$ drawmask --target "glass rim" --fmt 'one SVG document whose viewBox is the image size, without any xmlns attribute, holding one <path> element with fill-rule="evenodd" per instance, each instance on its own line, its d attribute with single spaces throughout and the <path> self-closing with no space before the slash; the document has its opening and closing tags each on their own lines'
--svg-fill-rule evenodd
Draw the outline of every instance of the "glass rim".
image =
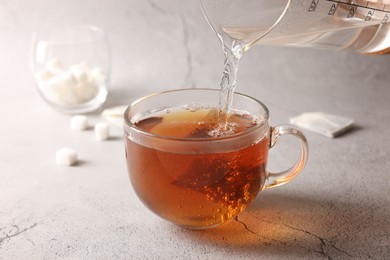
<svg viewBox="0 0 390 260">
<path fill-rule="evenodd" d="M 248 95 L 237 92 L 233 92 L 233 96 L 239 96 L 250 100 L 258 104 L 264 111 L 264 121 L 254 127 L 244 131 L 235 134 L 217 137 L 202 137 L 198 138 L 192 137 L 178 137 L 162 135 L 149 132 L 142 129 L 138 127 L 133 123 L 128 118 L 129 113 L 133 107 L 142 102 L 152 97 L 155 97 L 160 95 L 178 92 L 193 91 L 213 91 L 220 92 L 220 89 L 204 88 L 188 88 L 186 89 L 176 89 L 163 91 L 152 93 L 137 99 L 130 104 L 126 109 L 123 115 L 124 120 L 122 125 L 127 134 L 131 128 L 134 131 L 139 134 L 150 137 L 155 138 L 172 141 L 199 142 L 206 142 L 221 141 L 233 139 L 254 133 L 268 124 L 269 120 L 269 111 L 267 107 L 262 102 L 255 98 Z"/>
<path fill-rule="evenodd" d="M 95 25 L 87 24 L 70 24 L 68 25 L 63 25 L 44 27 L 44 28 L 33 33 L 33 38 L 40 42 L 45 42 L 45 44 L 61 46 L 62 45 L 78 45 L 91 43 L 99 41 L 106 37 L 106 32 L 101 28 Z M 87 39 L 81 40 L 63 41 L 56 39 L 49 39 L 48 35 L 52 33 L 59 33 L 60 36 L 62 34 L 58 32 L 66 31 L 66 30 L 72 31 L 90 32 L 94 32 L 94 35 Z"/>
</svg>

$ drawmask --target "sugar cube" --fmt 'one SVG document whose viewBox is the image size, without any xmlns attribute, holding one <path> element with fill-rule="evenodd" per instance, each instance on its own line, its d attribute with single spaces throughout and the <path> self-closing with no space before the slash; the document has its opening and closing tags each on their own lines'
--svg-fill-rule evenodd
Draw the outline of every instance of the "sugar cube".
<svg viewBox="0 0 390 260">
<path fill-rule="evenodd" d="M 76 164 L 78 160 L 78 156 L 76 151 L 70 148 L 64 147 L 56 152 L 56 160 L 57 164 L 61 165 L 65 165 L 70 166 Z"/>
<path fill-rule="evenodd" d="M 105 83 L 106 79 L 106 75 L 103 69 L 96 67 L 91 70 L 91 75 L 92 79 L 95 83 L 95 84 L 99 85 L 103 85 Z"/>
<path fill-rule="evenodd" d="M 88 73 L 89 75 L 89 72 L 88 67 L 80 65 L 81 64 L 77 64 L 70 67 L 70 70 L 72 74 L 77 80 L 79 83 L 82 82 L 87 82 L 89 78 Z"/>
<path fill-rule="evenodd" d="M 47 94 L 49 94 L 49 98 L 53 101 L 57 103 L 71 105 L 78 104 L 77 97 L 78 96 L 77 89 L 77 81 L 74 77 L 70 72 L 63 72 L 56 75 L 52 77 L 46 82 L 46 86 Z"/>
<path fill-rule="evenodd" d="M 87 116 L 83 115 L 76 115 L 72 117 L 70 121 L 70 126 L 71 130 L 78 131 L 86 130 L 88 127 L 88 120 Z"/>
<path fill-rule="evenodd" d="M 100 122 L 102 123 L 97 123 L 95 126 L 95 136 L 97 141 L 103 141 L 108 139 L 109 137 L 109 128 L 108 123 L 104 122 Z"/>
<path fill-rule="evenodd" d="M 98 86 L 94 84 L 96 83 L 90 82 L 79 82 L 77 86 L 77 91 L 79 100 L 82 102 L 88 101 L 89 100 L 96 96 L 98 93 Z"/>
<path fill-rule="evenodd" d="M 50 60 L 46 63 L 46 68 L 51 74 L 55 74 L 62 73 L 63 71 L 63 66 L 62 61 L 57 58 L 54 58 Z"/>
</svg>

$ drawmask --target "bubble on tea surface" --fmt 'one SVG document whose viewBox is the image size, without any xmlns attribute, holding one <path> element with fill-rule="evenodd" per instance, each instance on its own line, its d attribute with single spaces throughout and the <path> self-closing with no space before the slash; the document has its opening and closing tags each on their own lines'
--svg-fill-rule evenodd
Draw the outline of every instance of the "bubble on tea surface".
<svg viewBox="0 0 390 260">
<path fill-rule="evenodd" d="M 186 104 L 182 107 L 186 110 L 187 110 L 191 112 L 195 112 L 203 108 L 203 105 L 200 103 L 195 102 L 191 102 Z"/>
<path fill-rule="evenodd" d="M 217 138 L 222 137 L 230 136 L 244 131 L 255 126 L 260 124 L 261 121 L 255 116 L 244 111 L 234 111 L 226 117 L 226 122 L 220 122 L 218 126 L 213 128 L 209 130 L 209 136 Z"/>
<path fill-rule="evenodd" d="M 234 135 L 236 132 L 237 134 L 237 125 L 233 123 L 229 123 L 224 127 L 219 126 L 221 127 L 214 128 L 208 131 L 208 135 L 212 137 L 224 137 Z"/>
<path fill-rule="evenodd" d="M 207 138 L 214 137 L 209 134 L 210 129 L 214 129 L 217 124 L 218 120 L 218 113 L 216 109 L 201 109 L 195 114 L 199 114 L 197 118 L 196 124 L 196 128 L 195 128 L 186 136 L 189 138 Z"/>
</svg>

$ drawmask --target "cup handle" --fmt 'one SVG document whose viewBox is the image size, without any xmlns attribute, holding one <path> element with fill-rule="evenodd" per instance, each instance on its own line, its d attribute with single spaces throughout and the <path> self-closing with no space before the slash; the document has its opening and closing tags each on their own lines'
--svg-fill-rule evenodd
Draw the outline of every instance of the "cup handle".
<svg viewBox="0 0 390 260">
<path fill-rule="evenodd" d="M 283 185 L 289 182 L 297 176 L 301 171 L 304 167 L 306 163 L 308 155 L 308 145 L 306 137 L 303 134 L 296 126 L 292 125 L 279 125 L 281 126 L 271 127 L 270 135 L 270 149 L 274 146 L 278 140 L 280 136 L 285 135 L 292 135 L 298 138 L 301 150 L 300 159 L 289 169 L 279 173 L 275 173 L 267 172 L 267 178 L 263 190 Z"/>
</svg>

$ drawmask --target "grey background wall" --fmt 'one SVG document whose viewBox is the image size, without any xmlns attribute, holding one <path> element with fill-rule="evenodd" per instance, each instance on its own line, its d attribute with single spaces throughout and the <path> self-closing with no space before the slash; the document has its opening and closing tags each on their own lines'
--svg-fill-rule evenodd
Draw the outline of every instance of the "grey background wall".
<svg viewBox="0 0 390 260">
<path fill-rule="evenodd" d="M 155 1 L 151 0 L 76 1 L 22 0 L 1 0 L 0 5 L 0 52 L 1 56 L 0 65 L 1 77 L 9 78 L 9 86 L 3 88 L 17 88 L 24 92 L 31 91 L 34 87 L 28 65 L 31 32 L 60 24 L 76 23 L 94 24 L 106 30 L 112 49 L 112 89 L 125 89 L 128 93 L 136 95 L 145 90 L 150 92 L 162 89 L 189 87 L 218 87 L 223 63 L 223 58 L 220 45 L 204 18 L 197 0 L 182 1 L 178 0 Z M 317 99 L 325 99 L 331 104 L 328 108 L 333 110 L 346 109 L 344 103 L 350 101 L 350 92 L 358 92 L 362 95 L 352 95 L 355 102 L 371 103 L 369 92 L 388 86 L 390 61 L 388 57 L 371 57 L 349 52 L 342 52 L 260 46 L 253 49 L 243 58 L 239 74 L 238 91 L 261 97 L 265 102 L 271 96 L 278 96 L 287 105 L 299 106 L 299 110 L 306 108 L 310 110 L 317 109 Z M 303 96 L 305 104 L 293 104 L 294 97 L 286 97 L 286 89 Z M 16 74 L 24 80 L 24 84 L 16 86 L 11 85 Z"/>
</svg>

